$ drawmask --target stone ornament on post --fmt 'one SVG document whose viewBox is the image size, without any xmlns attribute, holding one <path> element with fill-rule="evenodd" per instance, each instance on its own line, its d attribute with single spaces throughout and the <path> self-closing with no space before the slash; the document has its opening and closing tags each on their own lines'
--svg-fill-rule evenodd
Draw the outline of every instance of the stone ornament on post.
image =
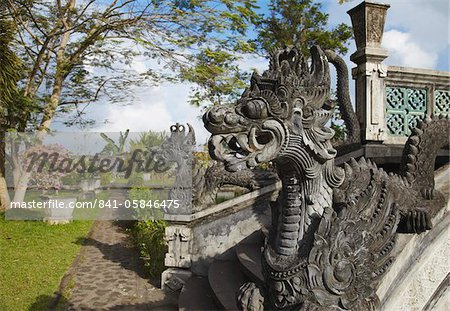
<svg viewBox="0 0 450 311">
<path fill-rule="evenodd" d="M 388 56 L 386 49 L 381 48 L 381 44 L 384 30 L 385 19 L 387 11 L 390 5 L 366 1 L 365 1 L 347 12 L 351 18 L 356 43 L 357 51 L 351 56 L 351 60 L 358 64 L 363 62 L 379 60 L 379 63 Z"/>
<path fill-rule="evenodd" d="M 388 56 L 387 50 L 381 47 L 381 43 L 383 35 L 386 13 L 389 5 L 365 1 L 347 12 L 351 18 L 354 33 L 357 47 L 357 51 L 349 57 L 358 66 L 352 70 L 353 79 L 356 80 L 356 110 L 361 126 L 362 141 L 383 141 L 385 134 L 385 113 L 384 102 L 385 94 L 384 79 L 387 73 L 387 69 L 381 62 Z"/>
</svg>

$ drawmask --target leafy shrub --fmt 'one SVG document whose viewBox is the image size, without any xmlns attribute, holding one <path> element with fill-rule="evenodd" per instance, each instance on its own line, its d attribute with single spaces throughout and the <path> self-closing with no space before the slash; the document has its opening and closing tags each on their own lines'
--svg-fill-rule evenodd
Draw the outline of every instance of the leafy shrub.
<svg viewBox="0 0 450 311">
<path fill-rule="evenodd" d="M 80 174 L 75 173 L 71 173 L 64 176 L 62 176 L 61 180 L 63 185 L 74 186 L 79 185 L 79 184 L 81 180 Z"/>
<path fill-rule="evenodd" d="M 138 221 L 133 228 L 132 231 L 133 240 L 138 247 L 140 252 L 140 255 L 144 262 L 144 267 L 149 276 L 158 278 L 165 269 L 164 262 L 165 254 L 167 251 L 167 247 L 164 240 L 165 228 L 168 226 L 164 220 L 153 220 L 148 220 Z"/>
<path fill-rule="evenodd" d="M 138 220 L 135 224 L 131 231 L 134 242 L 140 251 L 140 255 L 144 262 L 144 268 L 147 274 L 152 277 L 159 277 L 165 268 L 164 263 L 164 258 L 167 251 L 167 247 L 164 240 L 165 229 L 167 225 L 165 221 L 161 219 L 163 214 L 161 210 L 149 208 L 142 209 L 138 208 L 136 211 L 136 218 L 145 220 Z M 145 187 L 135 187 L 129 190 L 128 196 L 129 200 L 143 200 L 147 202 L 156 199 L 151 190 Z"/>
<path fill-rule="evenodd" d="M 143 174 L 133 173 L 128 179 L 128 184 L 131 186 L 137 187 L 141 187 L 144 185 Z"/>
<path fill-rule="evenodd" d="M 112 173 L 108 172 L 109 173 L 102 173 L 100 176 L 100 183 L 102 186 L 106 186 L 110 184 L 112 182 L 113 178 Z"/>
<path fill-rule="evenodd" d="M 138 187 L 134 187 L 129 190 L 128 195 L 129 200 L 150 200 L 154 199 L 154 196 L 151 190 L 147 187 L 140 186 Z"/>
</svg>

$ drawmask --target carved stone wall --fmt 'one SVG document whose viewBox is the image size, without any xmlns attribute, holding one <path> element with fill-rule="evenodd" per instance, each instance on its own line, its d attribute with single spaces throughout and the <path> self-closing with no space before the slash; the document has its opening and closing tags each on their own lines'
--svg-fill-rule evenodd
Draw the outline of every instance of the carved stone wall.
<svg viewBox="0 0 450 311">
<path fill-rule="evenodd" d="M 359 50 L 369 46 L 379 47 L 381 43 L 384 30 L 385 18 L 387 9 L 391 6 L 369 1 L 365 1 L 347 12 L 350 15 L 354 31 L 357 48 Z"/>
<path fill-rule="evenodd" d="M 168 248 L 165 259 L 165 265 L 169 268 L 162 274 L 162 288 L 174 291 L 180 290 L 184 283 L 193 273 L 197 275 L 206 275 L 210 264 L 215 258 L 227 259 L 232 253 L 231 249 L 240 242 L 254 232 L 268 226 L 270 219 L 270 209 L 267 202 L 271 196 L 277 193 L 282 185 L 278 182 L 216 205 L 209 206 L 190 215 L 174 215 L 166 214 L 165 219 L 169 224 L 165 233 L 165 238 Z"/>
<path fill-rule="evenodd" d="M 347 12 L 351 18 L 357 47 L 357 51 L 351 55 L 350 59 L 358 66 L 351 71 L 356 84 L 356 112 L 361 125 L 361 137 L 362 141 L 382 141 L 385 135 L 383 102 L 385 97 L 385 90 L 383 81 L 386 76 L 386 67 L 381 63 L 388 55 L 387 50 L 381 47 L 381 42 L 384 30 L 385 18 L 389 5 L 382 4 L 365 1 Z"/>
<path fill-rule="evenodd" d="M 421 251 L 421 253 L 414 262 L 410 263 L 406 261 L 405 255 L 399 254 L 398 260 L 405 260 L 405 263 L 409 265 L 408 269 L 406 273 L 401 270 L 398 273 L 397 278 L 401 278 L 401 272 L 406 274 L 403 280 L 396 285 L 395 292 L 388 296 L 383 303 L 383 310 L 392 310 L 417 311 L 422 310 L 425 305 L 443 281 L 450 270 L 450 265 L 448 259 L 450 256 L 450 242 L 448 238 L 450 230 L 446 227 L 441 233 L 429 241 L 427 238 L 423 240 L 428 245 L 421 245 L 415 241 L 409 241 L 416 246 L 417 251 Z M 429 234 L 433 234 L 434 229 L 440 229 L 435 227 Z"/>
<path fill-rule="evenodd" d="M 450 291 L 449 284 L 445 284 L 447 275 L 450 271 L 450 239 L 450 204 L 448 200 L 450 192 L 450 166 L 437 171 L 435 179 L 437 189 L 443 192 L 447 198 L 447 208 L 440 211 L 433 219 L 433 229 L 428 232 L 418 235 L 400 235 L 397 244 L 398 250 L 395 261 L 380 285 L 377 292 L 382 303 L 382 310 L 416 311 L 423 310 L 445 310 L 437 308 L 430 308 L 434 305 L 438 305 L 449 298 Z M 424 308 L 428 304 L 429 309 Z"/>
<path fill-rule="evenodd" d="M 191 266 L 190 244 L 192 237 L 191 229 L 185 226 L 179 226 L 173 225 L 166 228 L 165 235 L 165 240 L 168 246 L 168 251 L 165 258 L 165 264 L 167 267 L 171 267 L 190 268 Z"/>
<path fill-rule="evenodd" d="M 425 89 L 398 87 L 386 87 L 386 123 L 388 135 L 394 135 L 409 136 L 411 132 L 417 125 L 418 121 L 425 118 L 427 107 L 427 90 Z"/>
<path fill-rule="evenodd" d="M 387 66 L 387 76 L 383 80 L 385 91 L 384 105 L 386 134 L 384 138 L 384 142 L 390 144 L 403 144 L 419 120 L 422 120 L 428 116 L 450 115 L 450 72 L 394 66 Z"/>
<path fill-rule="evenodd" d="M 361 126 L 361 137 L 363 141 L 375 141 L 390 144 L 404 144 L 407 138 L 419 120 L 423 119 L 427 116 L 438 115 L 450 115 L 450 73 L 441 71 L 393 66 L 385 66 L 383 62 L 388 56 L 388 51 L 382 48 L 381 44 L 386 14 L 389 6 L 369 1 L 365 1 L 347 12 L 351 17 L 357 50 L 350 58 L 358 66 L 351 71 L 355 81 L 356 103 L 356 110 Z"/>
</svg>

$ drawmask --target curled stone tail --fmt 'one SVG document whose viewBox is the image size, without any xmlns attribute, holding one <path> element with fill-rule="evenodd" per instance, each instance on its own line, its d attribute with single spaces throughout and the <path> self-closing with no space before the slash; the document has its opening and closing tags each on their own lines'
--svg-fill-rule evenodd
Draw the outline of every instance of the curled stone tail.
<svg viewBox="0 0 450 311">
<path fill-rule="evenodd" d="M 347 132 L 347 136 L 346 143 L 360 143 L 360 125 L 357 117 L 352 105 L 349 92 L 349 85 L 348 70 L 344 60 L 340 57 L 333 51 L 329 50 L 325 50 L 325 54 L 330 63 L 332 63 L 336 69 L 337 73 L 337 96 L 339 108 L 346 127 Z"/>
<path fill-rule="evenodd" d="M 434 171 L 435 159 L 438 151 L 442 148 L 449 145 L 450 127 L 450 120 L 448 117 L 440 116 L 433 119 L 428 118 L 424 121 L 419 122 L 416 128 L 412 132 L 406 143 L 403 153 L 400 171 L 401 175 L 414 187 L 421 191 L 422 195 L 427 199 L 432 199 L 434 187 Z"/>
</svg>

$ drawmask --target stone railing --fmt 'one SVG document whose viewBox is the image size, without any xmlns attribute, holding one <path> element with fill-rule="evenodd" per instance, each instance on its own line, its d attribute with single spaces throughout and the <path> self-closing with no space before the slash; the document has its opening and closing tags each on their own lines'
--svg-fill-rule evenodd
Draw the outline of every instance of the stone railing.
<svg viewBox="0 0 450 311">
<path fill-rule="evenodd" d="M 269 225 L 270 221 L 270 209 L 267 204 L 271 196 L 276 195 L 282 184 L 278 182 L 219 204 L 213 205 L 189 215 L 164 215 L 168 225 L 165 233 L 165 237 L 168 247 L 165 260 L 165 264 L 168 269 L 163 272 L 161 283 L 163 289 L 169 289 L 173 291 L 180 290 L 184 283 L 192 274 L 206 276 L 210 263 L 215 259 L 230 259 L 234 246 L 254 233 Z"/>
<path fill-rule="evenodd" d="M 347 12 L 351 17 L 356 42 L 357 50 L 350 58 L 358 66 L 352 69 L 352 76 L 355 81 L 356 101 L 356 110 L 361 126 L 361 138 L 363 142 L 375 142 L 387 144 L 404 144 L 407 138 L 419 120 L 427 116 L 446 115 L 450 114 L 450 72 L 392 66 L 386 66 L 383 62 L 388 56 L 388 51 L 381 46 L 384 29 L 385 18 L 389 5 L 366 1 Z"/>
<path fill-rule="evenodd" d="M 386 130 L 385 143 L 404 143 L 407 137 L 411 134 L 411 130 L 416 127 L 418 120 L 422 120 L 427 116 L 450 115 L 450 91 L 449 87 L 450 77 L 450 72 L 402 67 L 390 66 L 387 69 L 387 75 L 384 79 L 385 89 L 385 126 Z"/>
<path fill-rule="evenodd" d="M 446 310 L 446 293 L 448 296 L 448 288 L 450 265 L 448 259 L 450 255 L 450 241 L 448 237 L 450 233 L 450 204 L 449 200 L 450 190 L 450 167 L 446 165 L 435 172 L 435 188 L 443 193 L 448 205 L 432 218 L 433 229 L 418 235 L 399 235 L 394 253 L 396 259 L 382 280 L 377 291 L 383 310 Z"/>
</svg>

